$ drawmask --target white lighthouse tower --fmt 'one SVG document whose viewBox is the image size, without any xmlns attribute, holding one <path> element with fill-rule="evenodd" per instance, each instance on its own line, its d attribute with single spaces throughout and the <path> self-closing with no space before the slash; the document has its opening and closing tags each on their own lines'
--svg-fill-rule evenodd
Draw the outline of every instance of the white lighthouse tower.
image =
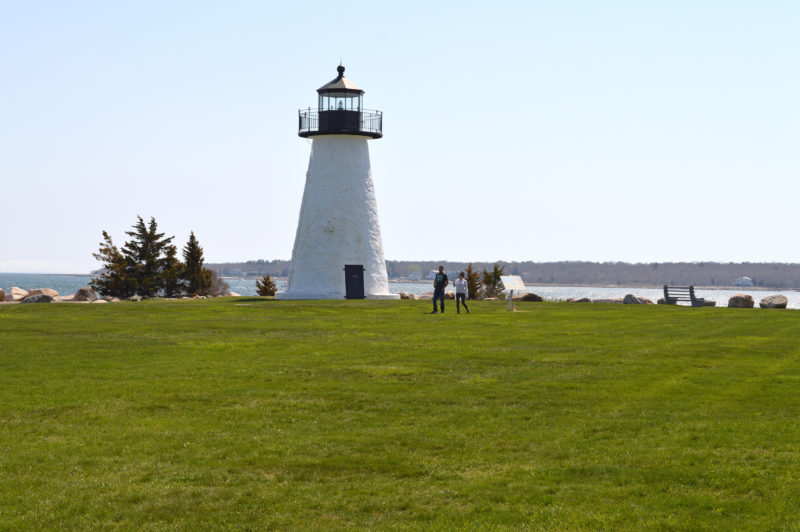
<svg viewBox="0 0 800 532">
<path fill-rule="evenodd" d="M 299 110 L 299 136 L 313 140 L 286 291 L 276 293 L 276 299 L 398 299 L 398 295 L 389 293 L 388 283 L 367 141 L 382 137 L 382 112 L 363 109 L 363 91 L 343 76 L 345 68 L 339 65 L 337 78 L 318 89 L 318 109 Z"/>
</svg>

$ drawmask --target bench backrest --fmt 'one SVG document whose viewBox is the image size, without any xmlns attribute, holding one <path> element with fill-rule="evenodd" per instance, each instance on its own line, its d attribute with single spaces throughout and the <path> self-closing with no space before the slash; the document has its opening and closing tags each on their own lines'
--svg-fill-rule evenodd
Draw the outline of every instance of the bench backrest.
<svg viewBox="0 0 800 532">
<path fill-rule="evenodd" d="M 695 299 L 694 290 L 693 285 L 689 286 L 672 286 L 664 285 L 664 295 L 665 299 L 669 299 L 685 301 L 691 301 Z"/>
</svg>

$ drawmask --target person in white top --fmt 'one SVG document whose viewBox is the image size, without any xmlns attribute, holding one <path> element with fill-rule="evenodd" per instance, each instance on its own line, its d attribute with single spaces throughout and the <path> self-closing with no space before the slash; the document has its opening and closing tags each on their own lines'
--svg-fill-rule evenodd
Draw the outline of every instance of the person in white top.
<svg viewBox="0 0 800 532">
<path fill-rule="evenodd" d="M 460 304 L 463 304 L 468 314 L 470 312 L 466 302 L 468 291 L 468 283 L 466 279 L 463 270 L 459 275 L 455 282 L 456 293 L 457 313 L 460 313 Z"/>
</svg>

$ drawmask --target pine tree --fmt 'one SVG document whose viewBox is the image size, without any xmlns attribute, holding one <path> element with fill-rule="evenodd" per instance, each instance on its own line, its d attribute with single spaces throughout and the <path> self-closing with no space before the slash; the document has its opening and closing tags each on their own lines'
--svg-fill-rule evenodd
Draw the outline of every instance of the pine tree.
<svg viewBox="0 0 800 532">
<path fill-rule="evenodd" d="M 93 253 L 93 257 L 103 264 L 100 276 L 91 280 L 91 286 L 102 295 L 125 298 L 135 294 L 137 285 L 136 281 L 128 276 L 130 265 L 126 258 L 113 243 L 111 236 L 103 230 L 103 240 L 97 253 Z"/>
<path fill-rule="evenodd" d="M 164 280 L 161 274 L 162 255 L 174 237 L 165 238 L 164 233 L 158 233 L 156 220 L 151 217 L 150 224 L 146 226 L 141 216 L 137 216 L 138 222 L 133 226 L 134 230 L 125 232 L 133 239 L 125 243 L 122 251 L 125 257 L 129 261 L 128 268 L 128 276 L 134 279 L 137 284 L 136 291 L 140 296 L 155 297 L 164 286 Z"/>
<path fill-rule="evenodd" d="M 498 264 L 494 264 L 492 272 L 488 272 L 487 270 L 483 269 L 482 281 L 483 285 L 482 294 L 482 298 L 496 297 L 500 297 L 504 288 L 502 281 L 500 278 L 504 273 L 504 266 L 499 266 Z"/>
<path fill-rule="evenodd" d="M 480 273 L 474 269 L 471 262 L 465 270 L 465 275 L 468 285 L 468 290 L 469 300 L 480 299 L 483 286 Z"/>
<path fill-rule="evenodd" d="M 181 277 L 184 269 L 184 264 L 177 259 L 177 247 L 171 244 L 166 247 L 165 257 L 162 259 L 161 270 L 161 274 L 164 283 L 163 288 L 165 297 L 176 297 L 180 295 L 182 291 Z"/>
<path fill-rule="evenodd" d="M 275 283 L 271 280 L 270 275 L 265 275 L 262 280 L 256 282 L 256 286 L 258 295 L 263 296 L 274 296 L 277 290 Z"/>
<path fill-rule="evenodd" d="M 211 271 L 203 267 L 204 259 L 202 249 L 192 230 L 189 240 L 182 251 L 184 262 L 184 270 L 183 274 L 184 286 L 184 290 L 190 295 L 208 295 L 214 283 L 213 274 Z"/>
</svg>

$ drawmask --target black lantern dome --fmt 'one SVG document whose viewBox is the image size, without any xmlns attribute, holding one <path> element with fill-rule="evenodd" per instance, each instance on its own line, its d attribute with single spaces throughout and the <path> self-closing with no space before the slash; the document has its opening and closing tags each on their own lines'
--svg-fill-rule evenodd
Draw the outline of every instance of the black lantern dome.
<svg viewBox="0 0 800 532">
<path fill-rule="evenodd" d="M 318 94 L 318 109 L 299 109 L 299 136 L 304 137 L 331 134 L 361 135 L 376 138 L 382 138 L 382 112 L 363 109 L 363 97 L 364 91 L 344 77 L 345 66 L 339 65 L 337 69 L 338 74 L 336 78 L 317 90 Z"/>
</svg>

